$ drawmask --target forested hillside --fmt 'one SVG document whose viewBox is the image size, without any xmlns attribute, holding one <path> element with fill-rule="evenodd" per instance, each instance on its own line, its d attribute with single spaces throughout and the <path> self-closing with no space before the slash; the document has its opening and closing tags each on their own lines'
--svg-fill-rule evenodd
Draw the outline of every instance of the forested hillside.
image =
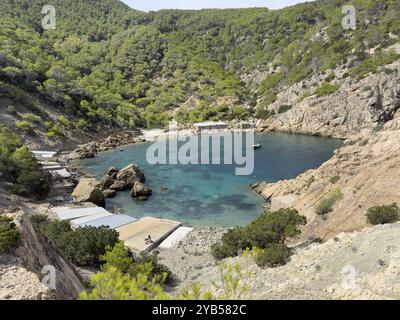
<svg viewBox="0 0 400 320">
<path fill-rule="evenodd" d="M 14 129 L 20 134 L 62 140 L 66 131 L 101 132 L 106 128 L 161 127 L 173 118 L 183 123 L 212 119 L 241 119 L 249 116 L 268 117 L 265 107 L 274 102 L 277 93 L 285 87 L 318 73 L 330 73 L 335 67 L 346 65 L 352 78 L 362 77 L 378 68 L 399 58 L 393 51 L 384 50 L 399 41 L 400 27 L 398 16 L 400 5 L 399 0 L 355 0 L 350 2 L 357 8 L 357 30 L 343 30 L 341 8 L 349 1 L 339 0 L 320 0 L 280 10 L 255 9 L 183 11 L 173 10 L 145 13 L 133 10 L 116 0 L 0 0 L 0 107 L 4 109 L 2 122 L 12 119 Z M 41 9 L 44 4 L 53 4 L 57 11 L 57 29 L 43 31 Z M 335 89 L 327 83 L 322 89 L 329 92 Z"/>
</svg>

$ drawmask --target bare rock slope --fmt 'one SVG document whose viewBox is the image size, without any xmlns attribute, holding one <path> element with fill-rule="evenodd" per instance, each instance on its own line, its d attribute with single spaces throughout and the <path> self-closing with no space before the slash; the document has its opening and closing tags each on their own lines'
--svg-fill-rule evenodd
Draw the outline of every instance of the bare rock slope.
<svg viewBox="0 0 400 320">
<path fill-rule="evenodd" d="M 14 218 L 20 230 L 22 239 L 21 244 L 12 255 L 0 255 L 0 299 L 8 299 L 15 300 L 22 299 L 26 300 L 61 299 L 75 299 L 84 288 L 79 277 L 72 267 L 62 258 L 43 236 L 37 233 L 26 214 L 21 211 L 7 215 Z M 55 268 L 55 289 L 48 288 L 42 282 L 42 278 L 46 275 L 41 272 L 45 266 L 51 266 Z"/>
<path fill-rule="evenodd" d="M 400 72 L 400 61 L 387 67 L 395 71 L 388 75 L 384 73 L 369 76 L 362 81 L 342 86 L 337 93 L 321 98 L 310 98 L 296 106 L 285 114 L 275 116 L 265 125 L 271 130 L 343 137 L 347 139 L 342 148 L 336 151 L 333 157 L 317 169 L 308 171 L 294 179 L 281 181 L 275 183 L 261 182 L 254 185 L 253 189 L 266 199 L 271 201 L 272 209 L 278 209 L 284 207 L 293 207 L 308 218 L 308 224 L 304 227 L 302 236 L 306 238 L 315 237 L 325 240 L 341 232 L 349 232 L 362 229 L 368 225 L 365 215 L 369 207 L 396 202 L 400 203 L 400 194 L 397 187 L 400 182 Z M 316 215 L 316 208 L 322 199 L 326 198 L 334 190 L 338 190 L 343 194 L 343 198 L 336 202 L 329 213 L 325 215 Z"/>
<path fill-rule="evenodd" d="M 294 253 L 287 265 L 275 268 L 260 269 L 250 258 L 235 259 L 229 263 L 241 263 L 243 270 L 242 274 L 251 274 L 243 279 L 250 289 L 240 298 L 263 299 L 368 299 L 400 299 L 400 236 L 400 223 L 389 225 L 382 225 L 359 232 L 349 233 L 342 233 L 323 244 L 313 244 Z M 202 271 L 203 275 L 195 281 L 206 287 L 216 288 L 211 284 L 214 280 L 219 288 L 220 274 L 215 266 Z"/>
<path fill-rule="evenodd" d="M 321 77 L 316 76 L 289 87 L 278 94 L 277 101 L 268 107 L 269 110 L 277 112 L 281 106 L 292 106 L 291 110 L 273 116 L 265 121 L 264 126 L 270 130 L 343 138 L 362 132 L 369 132 L 380 123 L 384 123 L 392 119 L 395 113 L 400 108 L 400 60 L 385 67 L 388 71 L 370 75 L 359 81 L 350 77 L 340 78 L 344 70 L 335 70 L 336 80 L 331 82 L 339 87 L 335 93 L 321 96 L 314 94 L 319 85 L 325 80 Z M 306 92 L 313 95 L 304 99 L 302 98 Z M 387 74 L 390 69 L 391 73 Z"/>
</svg>

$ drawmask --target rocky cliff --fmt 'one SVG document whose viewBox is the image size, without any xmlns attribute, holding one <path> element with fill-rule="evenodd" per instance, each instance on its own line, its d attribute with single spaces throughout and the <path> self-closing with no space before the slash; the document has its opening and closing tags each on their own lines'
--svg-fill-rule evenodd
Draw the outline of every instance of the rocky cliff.
<svg viewBox="0 0 400 320">
<path fill-rule="evenodd" d="M 334 70 L 335 80 L 331 82 L 340 87 L 335 93 L 321 96 L 313 94 L 321 84 L 326 80 L 326 76 L 316 76 L 289 87 L 278 94 L 277 100 L 267 108 L 273 112 L 279 112 L 280 107 L 285 106 L 292 107 L 289 111 L 272 116 L 259 125 L 269 130 L 344 138 L 350 137 L 351 135 L 371 132 L 377 125 L 390 121 L 400 106 L 400 60 L 390 65 L 386 66 L 385 71 L 377 74 L 372 74 L 361 80 L 355 80 L 346 75 L 345 69 Z"/>
<path fill-rule="evenodd" d="M 6 299 L 17 300 L 22 299 L 27 300 L 68 299 L 75 299 L 84 288 L 79 277 L 72 267 L 62 258 L 43 236 L 37 233 L 29 219 L 24 212 L 19 211 L 8 215 L 14 218 L 20 230 L 22 239 L 21 244 L 13 254 L 5 255 L 0 255 L 0 299 Z M 55 289 L 49 288 L 42 283 L 42 279 L 46 276 L 47 272 L 42 273 L 44 266 L 51 266 L 55 268 Z"/>
<path fill-rule="evenodd" d="M 316 170 L 311 170 L 294 179 L 271 184 L 265 181 L 254 185 L 254 190 L 265 198 L 271 201 L 272 209 L 284 207 L 293 207 L 308 218 L 308 224 L 304 227 L 303 238 L 314 237 L 326 240 L 340 232 L 359 230 L 367 225 L 365 214 L 369 207 L 400 201 L 400 195 L 396 187 L 400 181 L 400 146 L 398 142 L 400 138 L 400 75 L 399 71 L 400 61 L 386 67 L 395 71 L 388 74 L 384 73 L 372 75 L 357 83 L 343 85 L 337 93 L 319 98 L 309 98 L 286 113 L 275 116 L 266 122 L 266 127 L 271 130 L 341 137 L 347 138 L 342 148 L 336 151 L 333 157 Z M 332 212 L 325 215 L 316 215 L 316 205 L 334 189 L 342 191 L 343 198 L 334 205 Z"/>
<path fill-rule="evenodd" d="M 353 233 L 342 233 L 323 244 L 313 244 L 305 248 L 296 250 L 287 265 L 281 267 L 261 269 L 249 258 L 236 258 L 226 262 L 235 264 L 239 263 L 242 267 L 243 283 L 248 286 L 248 290 L 241 298 L 274 300 L 279 299 L 307 299 L 311 300 L 342 299 L 400 299 L 399 269 L 400 257 L 400 239 L 398 235 L 400 231 L 400 223 L 389 225 L 383 225 Z M 211 267 L 202 270 L 202 274 L 196 281 L 200 284 L 222 294 L 212 283 L 213 281 L 220 287 L 220 273 L 218 267 Z"/>
</svg>

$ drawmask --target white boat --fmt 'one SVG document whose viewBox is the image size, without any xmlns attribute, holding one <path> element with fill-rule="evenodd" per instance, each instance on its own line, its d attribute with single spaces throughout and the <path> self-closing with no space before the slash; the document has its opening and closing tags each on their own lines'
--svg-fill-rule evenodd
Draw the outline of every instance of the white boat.
<svg viewBox="0 0 400 320">
<path fill-rule="evenodd" d="M 253 149 L 256 149 L 254 150 L 259 149 L 262 147 L 261 143 L 256 143 L 258 144 L 253 145 Z"/>
</svg>

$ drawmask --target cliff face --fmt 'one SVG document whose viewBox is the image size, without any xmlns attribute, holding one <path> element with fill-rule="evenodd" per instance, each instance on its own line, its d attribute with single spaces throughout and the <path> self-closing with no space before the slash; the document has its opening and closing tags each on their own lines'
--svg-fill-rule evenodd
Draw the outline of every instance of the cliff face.
<svg viewBox="0 0 400 320">
<path fill-rule="evenodd" d="M 359 230 L 367 225 L 365 214 L 370 207 L 400 201 L 400 195 L 396 187 L 400 182 L 400 112 L 400 84 L 399 61 L 387 67 L 397 71 L 388 75 L 384 74 L 373 75 L 359 82 L 347 86 L 343 85 L 337 93 L 321 98 L 309 98 L 285 114 L 276 116 L 267 122 L 267 128 L 273 130 L 344 137 L 348 138 L 341 149 L 336 151 L 334 156 L 319 168 L 305 173 L 295 179 L 282 181 L 274 184 L 262 182 L 253 186 L 255 191 L 267 199 L 271 200 L 272 208 L 293 207 L 308 218 L 308 224 L 304 227 L 303 238 L 316 237 L 326 240 L 340 232 Z M 344 195 L 333 207 L 333 211 L 323 216 L 316 215 L 316 207 L 321 200 L 334 189 L 339 189 Z"/>
<path fill-rule="evenodd" d="M 294 106 L 288 112 L 275 115 L 265 121 L 262 125 L 269 130 L 344 138 L 361 133 L 370 132 L 379 123 L 384 123 L 392 119 L 396 111 L 400 106 L 400 60 L 386 67 L 386 72 L 392 71 L 391 75 L 384 72 L 368 76 L 359 82 L 348 77 L 333 82 L 340 87 L 337 92 L 324 96 L 313 95 L 300 102 L 305 92 L 312 92 L 323 82 L 324 78 L 315 76 L 288 88 L 279 94 L 276 102 L 269 106 L 269 110 L 277 111 L 281 105 Z M 344 70 L 335 70 L 336 77 L 340 79 Z"/>
<path fill-rule="evenodd" d="M 76 299 L 78 295 L 84 288 L 79 278 L 73 269 L 56 251 L 48 242 L 44 237 L 36 232 L 28 217 L 22 212 L 17 212 L 10 215 L 18 225 L 21 233 L 22 243 L 20 247 L 16 249 L 15 253 L 11 255 L 4 255 L 0 257 L 0 299 L 23 299 L 34 300 L 61 299 L 63 300 Z M 55 267 L 55 289 L 48 289 L 42 282 L 43 277 L 48 273 L 42 274 L 43 267 L 50 266 Z"/>
</svg>

